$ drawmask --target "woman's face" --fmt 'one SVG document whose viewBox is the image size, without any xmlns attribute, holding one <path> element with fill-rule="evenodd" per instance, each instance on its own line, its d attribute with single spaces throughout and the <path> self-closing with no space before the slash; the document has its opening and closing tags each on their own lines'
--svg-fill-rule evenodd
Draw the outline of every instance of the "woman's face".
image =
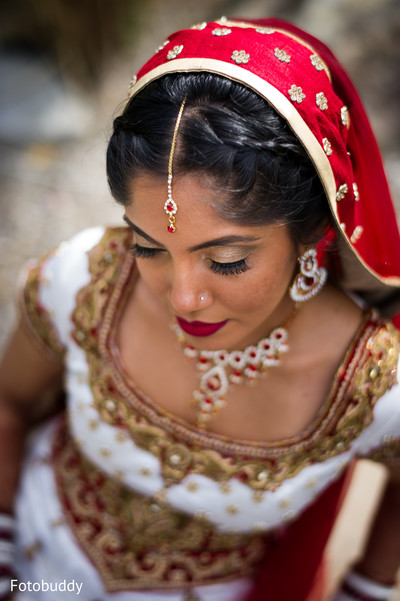
<svg viewBox="0 0 400 601">
<path fill-rule="evenodd" d="M 219 215 L 213 207 L 218 201 L 219 192 L 209 187 L 199 175 L 189 174 L 174 178 L 171 193 L 178 206 L 175 234 L 167 231 L 168 219 L 163 207 L 167 197 L 167 179 L 149 174 L 136 177 L 131 186 L 131 202 L 125 211 L 125 219 L 134 232 L 134 252 L 142 281 L 154 299 L 161 303 L 160 310 L 166 309 L 185 331 L 187 342 L 199 349 L 213 350 L 222 349 L 240 349 L 256 342 L 285 321 L 294 306 L 287 291 L 296 269 L 297 252 L 285 225 L 242 226 L 228 221 Z"/>
</svg>

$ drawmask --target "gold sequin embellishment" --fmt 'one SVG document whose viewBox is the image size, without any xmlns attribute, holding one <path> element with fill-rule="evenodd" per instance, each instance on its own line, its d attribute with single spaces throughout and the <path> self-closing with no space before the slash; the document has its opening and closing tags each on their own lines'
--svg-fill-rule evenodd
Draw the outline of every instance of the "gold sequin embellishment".
<svg viewBox="0 0 400 601">
<path fill-rule="evenodd" d="M 316 103 L 319 108 L 324 111 L 328 109 L 328 102 L 326 96 L 325 97 L 324 93 L 321 92 L 316 94 Z"/>
<path fill-rule="evenodd" d="M 297 86 L 293 84 L 289 90 L 288 89 L 288 93 L 290 97 L 293 102 L 301 103 L 305 98 L 306 97 L 304 93 L 302 92 L 302 88 Z"/>
<path fill-rule="evenodd" d="M 218 36 L 225 36 L 230 34 L 231 33 L 231 29 L 227 28 L 217 28 L 212 31 L 212 33 L 213 35 Z"/>
<path fill-rule="evenodd" d="M 291 57 L 283 50 L 278 48 L 275 48 L 274 53 L 275 57 L 278 58 L 281 62 L 290 63 L 290 61 Z"/>
<path fill-rule="evenodd" d="M 338 202 L 344 199 L 344 198 L 348 191 L 348 187 L 347 184 L 343 184 L 339 186 L 339 187 L 336 194 L 336 199 Z"/>
<path fill-rule="evenodd" d="M 243 50 L 238 51 L 236 50 L 232 53 L 231 58 L 235 63 L 240 64 L 246 64 L 248 63 L 250 59 L 250 55 Z"/>
<path fill-rule="evenodd" d="M 176 46 L 168 52 L 167 56 L 167 60 L 171 60 L 176 58 L 182 51 L 183 49 L 183 45 L 178 45 L 180 46 Z"/>
</svg>

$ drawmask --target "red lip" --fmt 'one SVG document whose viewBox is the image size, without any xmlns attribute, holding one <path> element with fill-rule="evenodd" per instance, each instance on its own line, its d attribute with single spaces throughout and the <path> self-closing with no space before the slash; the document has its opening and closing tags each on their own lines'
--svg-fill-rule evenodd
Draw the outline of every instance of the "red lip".
<svg viewBox="0 0 400 601">
<path fill-rule="evenodd" d="M 196 321 L 189 322 L 179 317 L 177 317 L 178 324 L 184 332 L 190 335 L 200 337 L 204 337 L 209 336 L 213 334 L 223 327 L 227 322 L 227 320 L 221 322 L 215 323 L 211 323 Z"/>
</svg>

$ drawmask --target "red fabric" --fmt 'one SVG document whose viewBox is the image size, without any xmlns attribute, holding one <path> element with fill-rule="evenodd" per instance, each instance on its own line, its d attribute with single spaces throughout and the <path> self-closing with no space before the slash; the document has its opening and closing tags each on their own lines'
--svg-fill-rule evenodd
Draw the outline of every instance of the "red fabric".
<svg viewBox="0 0 400 601">
<path fill-rule="evenodd" d="M 306 601 L 315 586 L 319 586 L 320 568 L 323 561 L 323 553 L 349 483 L 353 468 L 351 467 L 348 471 L 326 489 L 311 506 L 306 509 L 286 531 L 278 541 L 268 551 L 265 557 L 253 590 L 246 601 Z"/>
<path fill-rule="evenodd" d="M 241 20 L 205 24 L 199 28 L 186 29 L 172 34 L 166 43 L 138 72 L 138 90 L 143 76 L 158 77 L 166 72 L 198 70 L 214 71 L 241 81 L 242 73 L 248 72 L 261 78 L 260 83 L 267 82 L 280 93 L 277 98 L 277 109 L 282 106 L 282 100 L 291 102 L 291 116 L 295 110 L 310 128 L 316 140 L 328 157 L 336 188 L 330 200 L 333 210 L 337 209 L 339 223 L 344 224 L 343 234 L 362 264 L 366 265 L 381 279 L 400 278 L 400 238 L 393 206 L 379 151 L 366 114 L 356 91 L 346 73 L 329 49 L 317 39 L 292 25 L 277 19 L 263 19 L 245 23 Z M 292 86 L 300 88 L 305 98 L 293 99 L 290 93 Z M 346 124 L 342 117 L 343 106 L 349 109 L 350 125 Z M 234 57 L 234 51 L 247 55 L 244 61 L 238 63 Z M 326 66 L 315 65 L 315 51 Z M 327 102 L 324 107 L 316 97 L 322 93 Z M 343 197 L 336 201 L 336 193 L 345 186 Z M 213 68 L 208 59 L 218 60 L 218 67 Z M 326 150 L 323 140 L 328 140 L 332 152 Z M 194 60 L 190 67 L 183 63 L 188 59 Z M 253 88 L 262 95 L 261 86 Z M 400 286 L 400 279 L 390 284 Z M 355 183 L 359 194 L 353 189 Z M 224 27 L 230 33 L 224 34 Z"/>
</svg>

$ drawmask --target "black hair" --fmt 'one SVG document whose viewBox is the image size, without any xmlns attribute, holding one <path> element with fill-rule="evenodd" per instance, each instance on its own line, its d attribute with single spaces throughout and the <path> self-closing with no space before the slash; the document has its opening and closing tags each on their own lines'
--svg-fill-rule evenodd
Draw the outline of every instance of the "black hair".
<svg viewBox="0 0 400 601">
<path fill-rule="evenodd" d="M 166 177 L 173 133 L 182 98 L 187 97 L 179 132 L 173 166 L 174 176 L 186 173 L 201 173 L 209 184 L 222 193 L 217 195 L 216 209 L 220 215 L 232 222 L 256 226 L 274 223 L 286 223 L 295 243 L 309 244 L 317 241 L 331 218 L 326 195 L 317 173 L 306 151 L 285 120 L 260 96 L 242 84 L 214 74 L 200 72 L 167 74 L 149 84 L 129 101 L 122 115 L 114 119 L 114 129 L 107 151 L 107 170 L 109 185 L 114 198 L 123 205 L 130 205 L 129 189 L 132 179 L 145 171 Z"/>
</svg>

